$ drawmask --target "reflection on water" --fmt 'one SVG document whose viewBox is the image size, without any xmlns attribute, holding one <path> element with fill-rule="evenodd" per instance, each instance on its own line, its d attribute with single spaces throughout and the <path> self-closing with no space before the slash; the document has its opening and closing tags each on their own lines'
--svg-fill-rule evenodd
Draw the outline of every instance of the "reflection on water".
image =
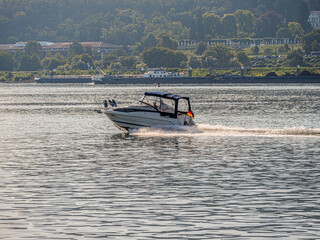
<svg viewBox="0 0 320 240">
<path fill-rule="evenodd" d="M 151 86 L 115 87 L 76 85 L 0 85 L 0 175 L 0 239 L 223 239 L 318 239 L 320 224 L 319 218 L 320 166 L 319 110 L 320 105 L 319 86 L 284 86 L 280 85 L 244 86 L 215 86 L 195 87 L 169 86 L 161 90 L 191 96 L 198 128 L 164 129 L 142 129 L 129 134 L 120 132 L 105 118 L 91 110 L 95 109 L 94 99 L 96 94 L 117 96 L 118 102 L 128 104 L 139 98 L 145 90 L 152 90 Z"/>
</svg>

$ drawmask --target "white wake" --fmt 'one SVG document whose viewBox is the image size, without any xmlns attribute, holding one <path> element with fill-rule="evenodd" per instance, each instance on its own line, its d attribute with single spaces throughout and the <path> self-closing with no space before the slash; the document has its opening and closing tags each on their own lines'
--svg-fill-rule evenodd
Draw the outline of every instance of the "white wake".
<svg viewBox="0 0 320 240">
<path fill-rule="evenodd" d="M 139 129 L 131 131 L 130 134 L 140 136 L 150 137 L 154 136 L 163 137 L 188 136 L 192 137 L 211 136 L 250 136 L 283 137 L 320 137 L 320 128 L 309 128 L 303 127 L 283 128 L 276 129 L 266 128 L 252 128 L 232 127 L 217 125 L 200 124 L 193 127 L 179 126 L 167 126 L 144 128 Z"/>
</svg>

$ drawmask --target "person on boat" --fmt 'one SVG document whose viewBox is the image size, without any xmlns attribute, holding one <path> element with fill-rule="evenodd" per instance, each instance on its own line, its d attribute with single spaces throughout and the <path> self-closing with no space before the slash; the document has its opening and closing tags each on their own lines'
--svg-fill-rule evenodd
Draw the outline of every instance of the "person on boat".
<svg viewBox="0 0 320 240">
<path fill-rule="evenodd" d="M 104 107 L 107 108 L 108 108 L 108 102 L 109 101 L 105 100 L 102 102 L 104 103 Z"/>
<path fill-rule="evenodd" d="M 164 112 L 173 113 L 174 113 L 174 110 L 169 105 L 165 103 L 161 100 L 160 101 L 160 111 Z"/>
</svg>

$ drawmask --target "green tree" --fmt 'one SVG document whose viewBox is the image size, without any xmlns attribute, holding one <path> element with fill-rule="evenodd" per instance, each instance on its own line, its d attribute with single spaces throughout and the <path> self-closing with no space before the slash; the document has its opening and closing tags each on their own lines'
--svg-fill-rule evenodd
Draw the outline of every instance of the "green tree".
<svg viewBox="0 0 320 240">
<path fill-rule="evenodd" d="M 236 57 L 241 64 L 246 67 L 250 66 L 250 59 L 244 51 L 241 51 L 237 53 L 236 56 Z"/>
<path fill-rule="evenodd" d="M 64 65 L 65 63 L 59 59 L 55 57 L 53 57 L 49 63 L 48 68 L 48 69 L 52 70 L 58 68 L 60 66 Z"/>
<path fill-rule="evenodd" d="M 35 54 L 31 56 L 27 55 L 23 55 L 20 60 L 19 65 L 19 70 L 26 71 L 35 71 L 41 69 L 40 58 Z"/>
<path fill-rule="evenodd" d="M 10 42 L 9 38 L 13 38 L 12 37 L 6 36 L 5 32 L 9 32 L 10 31 L 10 27 L 9 27 L 11 20 L 8 18 L 2 15 L 0 15 L 0 30 L 1 28 L 0 42 L 4 42 L 8 39 Z"/>
<path fill-rule="evenodd" d="M 275 52 L 274 51 L 271 47 L 266 47 L 264 50 L 264 54 L 267 55 L 271 55 Z"/>
<path fill-rule="evenodd" d="M 47 69 L 51 70 L 55 69 L 59 66 L 64 65 L 64 63 L 59 59 L 55 57 L 46 57 L 48 58 L 44 58 L 41 62 L 41 65 L 43 69 Z"/>
<path fill-rule="evenodd" d="M 94 56 L 94 52 L 92 48 L 93 47 L 87 46 L 86 45 L 83 49 L 83 53 L 85 53 L 91 56 L 92 58 Z"/>
<path fill-rule="evenodd" d="M 187 65 L 190 67 L 194 68 L 198 68 L 202 67 L 202 64 L 201 57 L 191 54 L 193 55 L 188 56 L 188 60 Z"/>
<path fill-rule="evenodd" d="M 21 56 L 19 63 L 19 70 L 24 71 L 30 70 L 31 68 L 31 57 L 27 55 L 22 55 L 24 56 Z"/>
<path fill-rule="evenodd" d="M 42 54 L 42 48 L 40 44 L 34 40 L 32 40 L 28 42 L 27 43 L 24 49 L 24 54 L 29 56 L 33 56 L 34 54 L 40 57 Z"/>
<path fill-rule="evenodd" d="M 190 30 L 190 35 L 191 39 L 193 39 L 199 41 L 204 40 L 205 32 L 205 30 L 203 24 L 202 16 L 202 12 L 198 7 L 193 14 L 192 22 Z"/>
<path fill-rule="evenodd" d="M 71 64 L 71 68 L 74 70 L 86 70 L 87 68 L 87 64 L 84 62 L 80 60 L 81 61 L 74 62 Z"/>
<path fill-rule="evenodd" d="M 172 40 L 169 36 L 165 35 L 164 35 L 160 41 L 158 45 L 159 47 L 168 48 L 174 50 L 176 50 L 178 45 L 176 41 Z"/>
<path fill-rule="evenodd" d="M 237 29 L 238 27 L 239 36 L 250 36 L 253 34 L 254 30 L 254 15 L 251 11 L 247 10 L 236 10 L 238 11 L 234 12 L 234 15 L 236 19 Z"/>
<path fill-rule="evenodd" d="M 256 21 L 256 33 L 258 37 L 275 37 L 276 33 L 278 29 L 281 25 L 283 20 L 283 17 L 275 12 L 276 11 L 269 11 L 259 17 Z"/>
<path fill-rule="evenodd" d="M 315 29 L 317 30 L 314 30 L 310 33 L 307 34 L 302 37 L 302 43 L 304 51 L 308 54 L 310 54 L 311 51 L 315 51 L 315 48 L 314 50 L 313 45 L 316 46 L 318 42 L 319 44 L 320 42 L 320 29 Z"/>
<path fill-rule="evenodd" d="M 71 61 L 71 69 L 76 70 L 86 70 L 87 68 L 87 64 L 83 61 L 81 59 L 81 55 L 77 55 L 73 57 Z"/>
<path fill-rule="evenodd" d="M 80 60 L 84 62 L 85 64 L 86 62 L 87 68 L 90 67 L 94 67 L 94 62 L 92 58 L 89 54 L 85 53 L 84 53 L 80 55 Z"/>
<path fill-rule="evenodd" d="M 77 41 L 72 41 L 72 42 L 69 47 L 68 52 L 68 56 L 69 58 L 73 58 L 74 56 L 82 54 L 84 50 L 82 45 Z"/>
<path fill-rule="evenodd" d="M 215 36 L 217 36 L 217 27 L 220 23 L 221 17 L 213 13 L 209 12 L 206 13 L 205 12 L 202 16 L 203 25 L 206 37 L 207 38 L 211 38 Z"/>
<path fill-rule="evenodd" d="M 289 45 L 287 43 L 283 45 L 278 48 L 278 51 L 281 53 L 285 53 L 289 51 L 290 49 Z"/>
<path fill-rule="evenodd" d="M 29 70 L 34 71 L 41 69 L 40 59 L 38 55 L 35 54 L 31 56 L 31 69 Z"/>
<path fill-rule="evenodd" d="M 142 53 L 141 58 L 144 63 L 148 65 L 148 67 L 172 67 L 170 68 L 176 67 L 180 67 L 180 66 L 183 61 L 187 62 L 187 58 L 185 54 L 183 52 L 179 51 L 175 51 L 171 49 L 159 47 L 154 47 L 152 48 L 147 50 Z"/>
<path fill-rule="evenodd" d="M 134 68 L 134 67 L 136 63 L 136 58 L 133 56 L 127 56 L 125 57 L 121 57 L 120 59 L 121 65 L 125 68 L 131 69 Z"/>
<path fill-rule="evenodd" d="M 316 9 L 311 7 L 313 6 L 311 6 L 310 10 L 309 9 L 308 5 L 306 1 L 301 1 L 297 9 L 298 11 L 297 15 L 297 19 L 298 21 L 305 30 L 309 30 L 310 26 L 309 21 L 308 23 L 308 18 L 310 14 L 310 11 L 312 9 Z M 317 1 L 319 4 L 319 0 L 314 0 Z M 309 2 L 313 1 L 311 0 L 309 0 Z M 310 4 L 311 5 L 311 3 L 308 4 Z"/>
<path fill-rule="evenodd" d="M 197 44 L 197 49 L 196 47 L 195 53 L 198 55 L 202 55 L 205 50 L 207 50 L 207 44 L 204 42 L 202 41 Z"/>
<path fill-rule="evenodd" d="M 297 50 L 293 50 L 289 52 L 286 59 L 285 64 L 286 66 L 295 67 L 298 65 L 303 66 L 305 64 L 304 61 L 303 57 L 301 52 Z"/>
<path fill-rule="evenodd" d="M 51 51 L 46 51 L 45 53 L 45 57 L 48 58 L 53 57 Z"/>
<path fill-rule="evenodd" d="M 45 69 L 49 69 L 49 67 L 48 67 L 50 62 L 52 58 L 53 57 L 44 57 L 46 58 L 42 59 L 40 63 L 42 68 Z"/>
<path fill-rule="evenodd" d="M 235 37 L 237 34 L 237 28 L 236 19 L 234 15 L 232 14 L 225 14 L 221 20 L 220 25 L 221 23 L 221 30 L 220 35 L 222 35 L 228 37 Z"/>
<path fill-rule="evenodd" d="M 0 52 L 0 71 L 12 71 L 15 65 L 15 61 L 12 54 L 4 52 Z"/>
<path fill-rule="evenodd" d="M 320 51 L 320 41 L 316 40 L 315 39 L 312 43 L 312 51 Z"/>
<path fill-rule="evenodd" d="M 54 55 L 54 59 L 55 58 L 59 59 L 60 62 L 64 64 L 68 63 L 67 62 L 67 60 L 62 54 L 58 53 Z"/>
<path fill-rule="evenodd" d="M 281 28 L 277 31 L 276 36 L 278 38 L 292 38 L 292 33 L 290 29 L 286 27 L 282 28 Z"/>
<path fill-rule="evenodd" d="M 112 52 L 114 54 L 118 57 L 128 56 L 127 55 L 129 54 L 122 48 L 120 48 Z"/>
<path fill-rule="evenodd" d="M 304 31 L 300 23 L 294 22 L 289 22 L 288 25 L 289 28 L 292 36 L 294 38 L 298 38 L 302 36 L 303 36 L 304 32 Z"/>
<path fill-rule="evenodd" d="M 158 44 L 158 40 L 157 39 L 153 34 L 149 34 L 148 36 L 144 38 L 142 42 L 143 50 L 146 50 L 156 46 Z"/>
<path fill-rule="evenodd" d="M 104 68 L 108 68 L 106 67 L 110 66 L 111 63 L 116 61 L 117 60 L 117 56 L 116 56 L 112 54 L 107 54 L 106 56 L 105 54 L 102 60 L 102 64 Z"/>
<path fill-rule="evenodd" d="M 111 67 L 111 69 L 119 69 L 123 68 L 122 64 L 119 62 L 112 62 Z"/>
<path fill-rule="evenodd" d="M 259 45 L 255 45 L 251 50 L 254 55 L 259 55 L 260 49 L 258 46 Z"/>
<path fill-rule="evenodd" d="M 213 45 L 207 50 L 203 53 L 202 58 L 207 67 L 215 67 L 220 68 L 237 66 L 238 64 L 236 61 L 235 55 L 232 50 L 232 49 L 223 45 L 215 45 L 217 44 Z"/>
</svg>

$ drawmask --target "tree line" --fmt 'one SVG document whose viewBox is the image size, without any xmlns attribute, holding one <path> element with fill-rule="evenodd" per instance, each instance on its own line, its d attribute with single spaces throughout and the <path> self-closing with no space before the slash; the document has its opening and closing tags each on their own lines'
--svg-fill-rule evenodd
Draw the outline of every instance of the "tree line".
<svg viewBox="0 0 320 240">
<path fill-rule="evenodd" d="M 249 67 L 257 65 L 257 63 L 266 64 L 266 61 L 256 58 L 260 55 L 274 55 L 276 62 L 272 62 L 272 66 L 295 66 L 299 65 L 304 66 L 311 65 L 305 61 L 306 57 L 303 56 L 320 50 L 320 28 L 302 36 L 302 48 L 298 49 L 294 49 L 287 44 L 278 46 L 273 44 L 273 49 L 266 47 L 263 51 L 257 45 L 247 50 L 239 49 L 216 44 L 209 46 L 204 42 L 199 42 L 195 50 L 183 51 L 177 50 L 177 42 L 166 35 L 162 36 L 160 39 L 151 34 L 144 38 L 141 43 L 137 44 L 135 50 L 131 51 L 127 48 L 118 49 L 104 56 L 101 61 L 98 53 L 89 47 L 83 47 L 78 41 L 73 41 L 69 47 L 67 57 L 58 53 L 53 56 L 50 52 L 44 53 L 40 44 L 34 40 L 27 42 L 23 54 L 13 54 L 4 52 L 0 52 L 0 71 L 8 71 L 17 70 L 24 71 L 51 70 L 55 69 L 60 70 L 82 70 L 95 69 L 99 67 L 106 69 L 135 69 L 159 67 L 178 68 L 185 68 L 189 67 L 198 68 L 221 68 L 238 67 L 242 66 Z M 287 56 L 286 58 L 277 59 L 279 54 Z M 314 63 L 319 65 L 319 58 L 313 59 Z"/>
<path fill-rule="evenodd" d="M 275 37 L 277 33 L 281 36 L 300 36 L 302 31 L 310 32 L 310 25 L 307 20 L 311 10 L 320 10 L 320 0 L 181 0 L 177 1 L 167 0 L 116 0 L 30 0 L 26 1 L 14 0 L 0 0 L 0 43 L 14 43 L 19 41 L 42 40 L 57 42 L 77 40 L 82 42 L 91 41 L 102 41 L 125 45 L 132 45 L 142 41 L 142 39 L 152 34 L 158 37 L 164 34 L 175 40 L 190 40 L 205 41 L 213 38 L 232 37 Z M 299 30 L 292 35 L 288 23 L 298 23 Z"/>
<path fill-rule="evenodd" d="M 13 54 L 5 52 L 0 52 L 0 70 L 9 71 L 15 70 L 24 71 L 35 71 L 43 69 L 51 70 L 55 69 L 59 67 L 68 70 L 84 70 L 94 68 L 94 62 L 93 58 L 98 54 L 90 48 L 84 47 L 77 41 L 73 41 L 68 50 L 68 56 L 66 57 L 58 53 L 53 56 L 49 51 L 44 56 L 41 45 L 37 42 L 35 40 L 27 41 L 23 54 Z"/>
</svg>

